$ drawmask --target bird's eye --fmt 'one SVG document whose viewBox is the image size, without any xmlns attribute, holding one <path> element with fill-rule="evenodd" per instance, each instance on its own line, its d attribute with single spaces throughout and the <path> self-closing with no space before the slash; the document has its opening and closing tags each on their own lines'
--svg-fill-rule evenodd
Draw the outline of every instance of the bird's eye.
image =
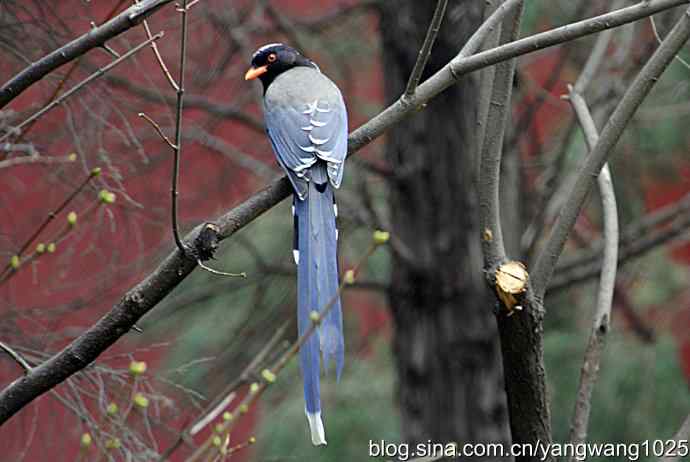
<svg viewBox="0 0 690 462">
<path fill-rule="evenodd" d="M 274 53 L 272 53 L 268 55 L 267 59 L 269 63 L 272 63 L 276 61 L 277 57 L 278 56 Z"/>
</svg>

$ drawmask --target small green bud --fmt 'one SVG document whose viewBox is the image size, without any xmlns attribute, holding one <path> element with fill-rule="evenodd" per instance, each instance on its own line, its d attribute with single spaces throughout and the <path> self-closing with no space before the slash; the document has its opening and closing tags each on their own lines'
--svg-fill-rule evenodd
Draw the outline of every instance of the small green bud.
<svg viewBox="0 0 690 462">
<path fill-rule="evenodd" d="M 53 242 L 52 242 L 48 244 L 46 249 L 48 253 L 54 253 L 56 249 L 56 244 Z"/>
<path fill-rule="evenodd" d="M 373 234 L 373 239 L 375 244 L 377 245 L 381 245 L 385 244 L 389 241 L 390 237 L 390 233 L 386 231 L 376 230 Z"/>
<path fill-rule="evenodd" d="M 112 402 L 107 406 L 106 411 L 108 415 L 113 416 L 117 414 L 119 409 L 117 404 L 114 402 Z"/>
<path fill-rule="evenodd" d="M 75 226 L 77 222 L 77 213 L 73 211 L 71 211 L 67 216 L 67 221 L 70 226 Z"/>
<path fill-rule="evenodd" d="M 224 427 L 223 424 L 219 423 L 215 425 L 214 430 L 215 432 L 220 434 L 221 433 L 224 431 Z"/>
<path fill-rule="evenodd" d="M 45 253 L 46 249 L 46 245 L 43 243 L 39 243 L 36 247 L 36 252 L 37 254 L 41 254 Z"/>
<path fill-rule="evenodd" d="M 119 438 L 111 438 L 106 441 L 105 445 L 106 449 L 116 449 L 120 448 L 121 444 Z"/>
<path fill-rule="evenodd" d="M 253 436 L 249 438 L 248 443 L 251 444 L 255 444 L 256 442 L 256 438 Z"/>
<path fill-rule="evenodd" d="M 245 414 L 248 412 L 248 408 L 247 404 L 244 403 L 239 406 L 239 411 L 241 414 Z"/>
<path fill-rule="evenodd" d="M 73 162 L 77 160 L 77 154 L 75 153 L 70 153 L 69 155 L 68 153 L 67 159 L 71 162 Z"/>
<path fill-rule="evenodd" d="M 149 401 L 147 397 L 140 393 L 136 393 L 133 398 L 133 401 L 135 405 L 143 409 L 148 407 L 149 405 Z"/>
<path fill-rule="evenodd" d="M 350 269 L 345 272 L 344 279 L 345 284 L 352 285 L 355 281 L 355 274 L 354 270 Z"/>
<path fill-rule="evenodd" d="M 212 444 L 217 447 L 221 446 L 222 440 L 220 436 L 216 435 L 212 438 Z"/>
<path fill-rule="evenodd" d="M 315 323 L 318 323 L 321 319 L 319 312 L 314 310 L 315 311 L 311 311 L 309 315 L 311 321 Z"/>
<path fill-rule="evenodd" d="M 145 361 L 132 361 L 129 366 L 129 370 L 130 374 L 134 376 L 138 376 L 143 374 L 145 373 L 147 369 L 147 365 Z"/>
<path fill-rule="evenodd" d="M 261 374 L 264 379 L 269 383 L 274 383 L 276 380 L 276 376 L 273 372 L 268 369 L 264 369 Z"/>
<path fill-rule="evenodd" d="M 21 263 L 20 258 L 18 255 L 13 255 L 10 260 L 10 265 L 14 270 L 18 269 Z"/>
<path fill-rule="evenodd" d="M 111 204 L 115 202 L 116 196 L 115 194 L 105 189 L 100 191 L 98 197 L 101 202 L 107 204 Z"/>
<path fill-rule="evenodd" d="M 92 443 L 92 438 L 89 432 L 82 434 L 80 442 L 82 448 L 88 448 Z"/>
<path fill-rule="evenodd" d="M 223 420 L 227 422 L 232 421 L 234 418 L 233 414 L 227 411 L 223 413 Z"/>
<path fill-rule="evenodd" d="M 91 170 L 90 174 L 91 178 L 100 176 L 101 172 L 101 168 L 100 167 L 96 167 Z"/>
</svg>

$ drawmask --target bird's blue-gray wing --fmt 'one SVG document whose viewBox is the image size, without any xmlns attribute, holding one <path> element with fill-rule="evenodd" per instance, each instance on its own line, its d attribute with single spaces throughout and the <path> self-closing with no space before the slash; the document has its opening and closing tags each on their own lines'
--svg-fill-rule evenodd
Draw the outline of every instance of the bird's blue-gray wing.
<svg viewBox="0 0 690 462">
<path fill-rule="evenodd" d="M 266 129 L 272 144 L 274 152 L 279 163 L 286 173 L 300 199 L 304 199 L 307 192 L 307 171 L 317 160 L 316 156 L 308 150 L 309 144 L 308 134 L 300 126 L 306 123 L 305 116 L 299 113 L 297 109 L 289 106 L 278 106 L 265 107 L 265 115 Z"/>
<path fill-rule="evenodd" d="M 347 154 L 347 141 L 348 133 L 347 112 L 342 97 L 339 92 L 335 95 L 331 94 L 328 98 L 317 99 L 307 106 L 304 111 L 309 119 L 304 129 L 309 133 L 308 137 L 317 157 L 327 162 L 327 171 L 330 182 L 336 189 L 340 186 L 342 179 L 345 159 Z"/>
<path fill-rule="evenodd" d="M 320 159 L 326 162 L 328 178 L 334 187 L 338 188 L 342 180 L 344 163 L 347 152 L 347 113 L 341 97 L 338 93 L 337 98 L 328 97 L 301 104 L 283 105 L 274 104 L 265 108 L 266 127 L 279 163 L 284 168 L 300 199 L 304 199 L 307 189 L 306 182 L 312 178 L 310 168 Z"/>
</svg>

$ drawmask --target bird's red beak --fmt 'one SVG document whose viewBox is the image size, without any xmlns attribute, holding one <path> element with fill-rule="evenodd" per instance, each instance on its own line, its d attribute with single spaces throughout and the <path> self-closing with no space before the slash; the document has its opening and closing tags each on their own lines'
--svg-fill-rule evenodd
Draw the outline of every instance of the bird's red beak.
<svg viewBox="0 0 690 462">
<path fill-rule="evenodd" d="M 253 67 L 248 70 L 245 75 L 245 80 L 251 80 L 255 79 L 263 74 L 267 72 L 268 65 L 262 66 L 257 68 Z"/>
</svg>

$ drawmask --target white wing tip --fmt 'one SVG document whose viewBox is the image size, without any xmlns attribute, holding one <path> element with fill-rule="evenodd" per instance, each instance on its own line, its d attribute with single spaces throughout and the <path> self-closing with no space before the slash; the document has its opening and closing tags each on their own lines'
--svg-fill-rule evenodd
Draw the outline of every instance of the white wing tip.
<svg viewBox="0 0 690 462">
<path fill-rule="evenodd" d="M 314 446 L 327 445 L 325 437 L 325 432 L 323 424 L 321 417 L 321 412 L 309 413 L 305 408 L 305 412 L 308 421 L 310 430 L 312 443 Z"/>
</svg>

